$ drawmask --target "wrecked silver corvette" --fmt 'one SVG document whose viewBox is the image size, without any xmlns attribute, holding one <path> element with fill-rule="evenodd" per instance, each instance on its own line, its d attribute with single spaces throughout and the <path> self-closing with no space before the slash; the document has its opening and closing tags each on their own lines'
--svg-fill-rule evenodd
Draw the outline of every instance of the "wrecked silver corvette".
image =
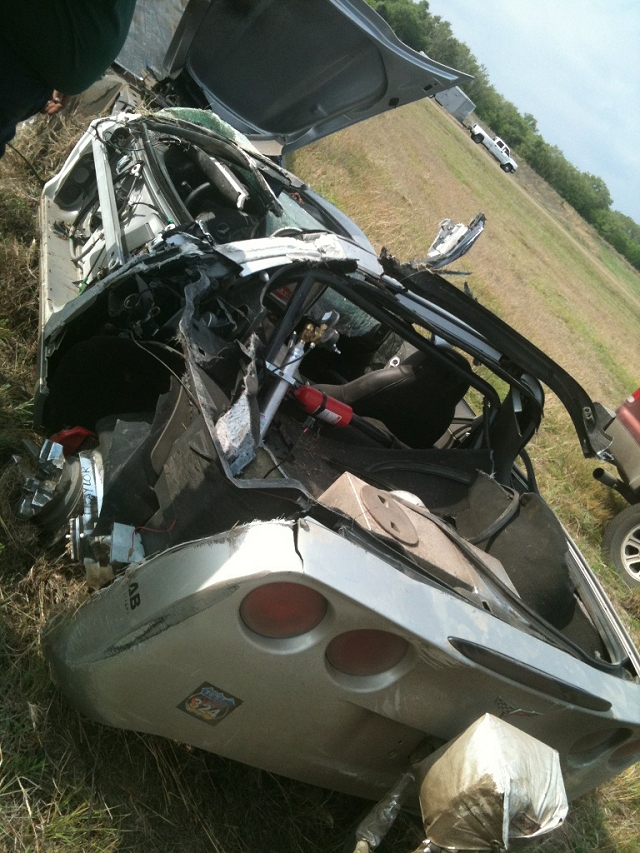
<svg viewBox="0 0 640 853">
<path fill-rule="evenodd" d="M 297 180 L 224 132 L 208 130 L 175 113 L 96 121 L 44 195 L 45 256 L 38 422 L 50 436 L 33 467 L 21 513 L 35 516 L 53 538 L 70 530 L 72 554 L 100 590 L 81 609 L 48 629 L 44 646 L 57 683 L 75 706 L 100 722 L 164 735 L 296 778 L 373 798 L 390 786 L 420 745 L 446 743 L 487 711 L 501 717 L 559 751 L 567 793 L 576 797 L 637 759 L 640 746 L 639 658 L 591 571 L 538 494 L 525 446 L 542 418 L 544 380 L 566 403 L 586 453 L 603 452 L 607 442 L 597 425 L 598 410 L 567 374 L 482 306 L 438 276 L 374 256 L 366 241 Z M 485 365 L 510 388 L 503 400 L 473 364 Z M 477 418 L 465 400 L 473 394 Z"/>
<path fill-rule="evenodd" d="M 579 796 L 640 758 L 640 658 L 594 575 L 540 495 L 525 447 L 543 417 L 544 382 L 566 405 L 585 455 L 604 455 L 609 441 L 600 428 L 601 410 L 569 375 L 497 317 L 439 276 L 376 254 L 365 236 L 350 220 L 211 113 L 181 109 L 95 120 L 42 198 L 43 272 L 37 423 L 51 439 L 20 463 L 26 471 L 21 515 L 36 519 L 51 540 L 68 536 L 71 553 L 97 590 L 83 607 L 52 622 L 43 645 L 55 679 L 73 706 L 104 724 L 164 735 L 289 777 L 377 799 L 429 754 L 438 756 L 488 713 L 557 752 L 568 797 Z M 528 816 L 526 836 L 542 832 L 544 820 Z M 547 829 L 562 818 L 562 802 L 547 814 Z"/>
</svg>

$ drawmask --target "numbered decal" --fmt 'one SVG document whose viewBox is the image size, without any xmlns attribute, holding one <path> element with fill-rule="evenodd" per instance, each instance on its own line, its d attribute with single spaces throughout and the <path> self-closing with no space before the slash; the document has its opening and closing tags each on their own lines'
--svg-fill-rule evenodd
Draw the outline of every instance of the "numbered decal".
<svg viewBox="0 0 640 853">
<path fill-rule="evenodd" d="M 210 725 L 217 725 L 237 707 L 242 704 L 241 700 L 206 682 L 205 682 L 176 707 L 188 714 L 197 718 Z"/>
</svg>

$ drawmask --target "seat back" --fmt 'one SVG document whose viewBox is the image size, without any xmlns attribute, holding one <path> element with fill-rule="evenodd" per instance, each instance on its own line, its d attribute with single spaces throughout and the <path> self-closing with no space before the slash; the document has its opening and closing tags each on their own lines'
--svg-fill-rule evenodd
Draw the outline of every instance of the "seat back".
<svg viewBox="0 0 640 853">
<path fill-rule="evenodd" d="M 404 443 L 416 448 L 430 448 L 446 430 L 453 419 L 456 406 L 468 390 L 470 367 L 464 358 L 453 350 L 447 350 L 445 358 L 419 351 L 413 353 L 399 365 L 372 371 L 343 385 L 322 384 L 317 386 L 324 393 L 350 405 L 358 415 L 378 419 Z"/>
</svg>

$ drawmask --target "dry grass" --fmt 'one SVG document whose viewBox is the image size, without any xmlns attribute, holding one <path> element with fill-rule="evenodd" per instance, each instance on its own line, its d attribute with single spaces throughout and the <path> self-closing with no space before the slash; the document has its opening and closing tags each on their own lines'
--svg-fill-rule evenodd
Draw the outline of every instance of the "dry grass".
<svg viewBox="0 0 640 853">
<path fill-rule="evenodd" d="M 79 577 L 59 553 L 43 553 L 30 528 L 12 522 L 6 501 L 13 488 L 11 474 L 0 481 L 1 573 L 0 588 L 0 851 L 75 853 L 79 851 L 215 851 L 219 853 L 339 853 L 344 838 L 364 807 L 360 801 L 292 782 L 166 740 L 109 729 L 82 720 L 64 704 L 49 680 L 39 649 L 39 631 L 56 608 L 76 606 L 87 595 Z M 379 246 L 386 245 L 403 260 L 424 255 L 442 216 L 467 221 L 481 209 L 488 217 L 488 232 L 460 267 L 473 270 L 471 284 L 477 295 L 572 370 L 592 393 L 612 405 L 628 391 L 638 363 L 637 322 L 640 280 L 540 186 L 523 188 L 507 177 L 434 104 L 423 104 L 366 124 L 322 142 L 299 155 L 294 168 L 354 217 Z M 33 241 L 39 185 L 22 160 L 10 152 L 0 164 L 0 290 L 3 308 L 0 330 L 0 455 L 3 462 L 29 434 L 37 317 L 37 249 Z M 533 447 L 543 489 L 600 572 L 631 625 L 640 618 L 640 596 L 625 590 L 600 561 L 598 549 L 603 524 L 615 510 L 615 497 L 591 481 L 591 464 L 581 459 L 573 433 L 559 405 L 551 399 L 545 425 Z M 540 848 L 545 853 L 586 853 L 590 851 L 637 852 L 639 776 L 633 768 L 600 791 L 575 805 L 565 830 Z M 24 130 L 16 143 L 46 178 L 55 172 L 77 134 L 77 127 L 64 123 L 52 133 L 40 122 Z M 406 818 L 380 849 L 389 853 L 405 853 L 418 843 L 413 825 Z"/>
<path fill-rule="evenodd" d="M 0 321 L 0 465 L 4 464 L 20 440 L 28 435 L 31 418 L 30 406 L 35 379 L 34 374 L 38 317 L 38 271 L 37 214 L 41 183 L 23 158 L 10 147 L 0 162 L 0 259 L 2 302 Z M 15 146 L 35 167 L 42 180 L 50 178 L 68 154 L 78 135 L 78 127 L 73 121 L 57 123 L 46 133 L 42 132 L 45 120 L 38 118 L 22 128 Z"/>
</svg>

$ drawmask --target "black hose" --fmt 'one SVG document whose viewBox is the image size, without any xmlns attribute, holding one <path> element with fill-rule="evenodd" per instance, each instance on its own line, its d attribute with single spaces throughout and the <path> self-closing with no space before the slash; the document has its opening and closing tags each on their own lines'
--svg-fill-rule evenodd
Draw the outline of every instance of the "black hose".
<svg viewBox="0 0 640 853">
<path fill-rule="evenodd" d="M 36 169 L 26 156 L 24 155 L 16 148 L 10 143 L 7 142 L 6 145 L 9 148 L 20 157 L 26 163 L 30 170 L 43 188 L 46 182 L 44 178 L 40 175 Z"/>
</svg>

